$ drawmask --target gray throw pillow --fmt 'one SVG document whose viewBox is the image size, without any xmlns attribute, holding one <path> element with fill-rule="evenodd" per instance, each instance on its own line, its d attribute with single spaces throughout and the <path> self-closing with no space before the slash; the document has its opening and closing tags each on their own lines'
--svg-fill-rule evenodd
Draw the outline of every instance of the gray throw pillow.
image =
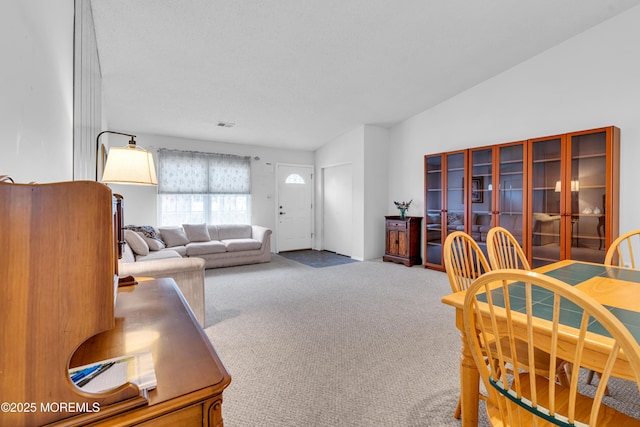
<svg viewBox="0 0 640 427">
<path fill-rule="evenodd" d="M 160 232 L 162 239 L 165 243 L 167 247 L 173 247 L 186 245 L 189 241 L 182 227 L 166 227 L 160 228 Z"/>
<path fill-rule="evenodd" d="M 137 232 L 144 240 L 147 244 L 149 246 L 149 250 L 153 251 L 157 251 L 161 249 L 165 248 L 165 243 L 160 240 L 153 238 L 145 236 L 143 232 Z"/>
<path fill-rule="evenodd" d="M 148 255 L 149 251 L 149 247 L 143 238 L 137 233 L 133 231 L 124 229 L 124 237 L 126 242 L 131 248 L 135 254 L 140 255 Z"/>
<path fill-rule="evenodd" d="M 183 224 L 183 228 L 189 241 L 194 242 L 203 242 L 211 240 L 206 224 Z"/>
</svg>

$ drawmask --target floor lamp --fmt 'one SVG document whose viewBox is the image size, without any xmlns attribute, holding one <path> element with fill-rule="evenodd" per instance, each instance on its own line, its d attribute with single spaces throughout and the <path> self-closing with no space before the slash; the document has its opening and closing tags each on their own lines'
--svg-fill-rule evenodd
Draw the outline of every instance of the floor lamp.
<svg viewBox="0 0 640 427">
<path fill-rule="evenodd" d="M 158 185 L 152 153 L 136 146 L 135 135 L 111 131 L 102 131 L 96 137 L 96 151 L 100 150 L 99 139 L 102 134 L 109 133 L 131 137 L 127 147 L 110 147 L 104 167 L 102 178 L 102 183 L 132 184 L 141 185 Z M 119 194 L 114 194 L 116 205 L 116 230 L 118 246 L 118 260 L 122 257 L 124 245 L 123 220 L 123 212 L 124 206 L 123 197 Z M 119 286 L 137 284 L 135 278 L 131 276 L 119 278 Z M 96 162 L 96 181 L 98 181 L 98 161 L 100 157 L 99 153 Z"/>
<path fill-rule="evenodd" d="M 96 138 L 96 151 L 99 151 L 99 139 L 102 134 L 109 133 L 127 136 L 131 138 L 127 146 L 110 148 L 108 154 L 103 173 L 102 182 L 107 183 L 148 185 L 157 185 L 157 178 L 152 153 L 137 146 L 134 135 L 119 132 L 109 131 L 101 131 Z M 96 160 L 96 181 L 98 181 L 98 164 L 100 157 L 99 152 Z"/>
</svg>

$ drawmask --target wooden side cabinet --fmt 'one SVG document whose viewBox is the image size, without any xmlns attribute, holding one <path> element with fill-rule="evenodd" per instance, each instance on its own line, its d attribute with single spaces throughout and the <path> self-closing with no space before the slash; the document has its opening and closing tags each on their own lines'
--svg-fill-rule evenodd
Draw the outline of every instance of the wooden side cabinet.
<svg viewBox="0 0 640 427">
<path fill-rule="evenodd" d="M 403 264 L 408 267 L 422 263 L 420 252 L 421 236 L 421 227 L 422 217 L 408 216 L 403 219 L 398 216 L 386 216 L 385 247 L 385 254 L 382 261 L 389 261 Z"/>
</svg>

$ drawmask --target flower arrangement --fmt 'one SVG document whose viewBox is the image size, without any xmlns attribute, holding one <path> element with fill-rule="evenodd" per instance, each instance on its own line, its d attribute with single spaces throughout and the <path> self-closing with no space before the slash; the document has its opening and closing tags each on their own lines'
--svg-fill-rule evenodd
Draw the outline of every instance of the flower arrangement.
<svg viewBox="0 0 640 427">
<path fill-rule="evenodd" d="M 400 210 L 400 215 L 401 219 L 405 219 L 405 214 L 406 212 L 409 208 L 412 202 L 412 198 L 409 202 L 404 202 L 406 201 L 400 202 L 394 201 L 395 206 Z"/>
</svg>

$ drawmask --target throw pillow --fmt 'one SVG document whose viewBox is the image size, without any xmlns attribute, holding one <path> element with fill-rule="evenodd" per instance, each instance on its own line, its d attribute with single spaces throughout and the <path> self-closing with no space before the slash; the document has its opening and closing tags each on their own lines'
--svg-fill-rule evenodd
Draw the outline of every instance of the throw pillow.
<svg viewBox="0 0 640 427">
<path fill-rule="evenodd" d="M 160 228 L 160 232 L 162 239 L 165 243 L 167 247 L 173 247 L 186 245 L 189 241 L 182 227 L 169 227 L 165 228 Z"/>
<path fill-rule="evenodd" d="M 197 242 L 210 241 L 210 236 L 208 232 L 207 225 L 205 224 L 183 224 L 183 228 L 189 241 L 193 242 Z"/>
<path fill-rule="evenodd" d="M 138 255 L 148 255 L 149 251 L 149 247 L 145 241 L 140 235 L 133 231 L 129 230 L 124 230 L 124 234 L 125 240 L 129 246 L 130 246 L 134 253 Z"/>
<path fill-rule="evenodd" d="M 149 247 L 150 251 L 157 251 L 161 249 L 165 248 L 165 243 L 157 238 L 154 238 L 148 237 L 142 232 L 135 232 L 137 233 L 142 237 Z"/>
</svg>

